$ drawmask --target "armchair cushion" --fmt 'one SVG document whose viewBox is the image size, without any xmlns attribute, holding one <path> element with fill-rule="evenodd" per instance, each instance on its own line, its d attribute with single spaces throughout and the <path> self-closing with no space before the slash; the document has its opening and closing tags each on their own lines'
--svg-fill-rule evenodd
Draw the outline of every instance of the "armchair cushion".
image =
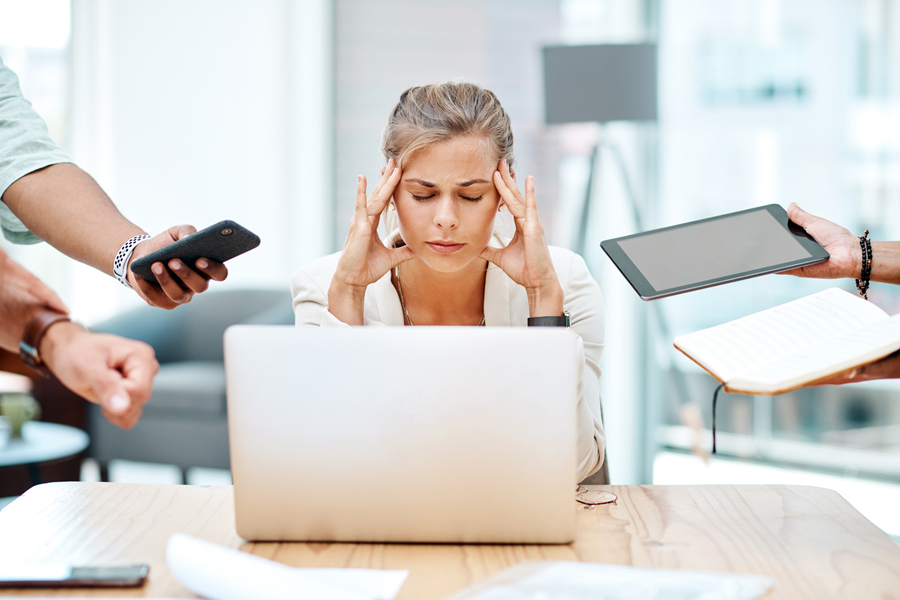
<svg viewBox="0 0 900 600">
<path fill-rule="evenodd" d="M 163 413 L 173 411 L 181 413 L 198 412 L 217 414 L 225 414 L 225 379 L 223 363 L 216 361 L 185 361 L 162 364 L 154 382 L 152 400 L 146 406 L 147 414 Z"/>
</svg>

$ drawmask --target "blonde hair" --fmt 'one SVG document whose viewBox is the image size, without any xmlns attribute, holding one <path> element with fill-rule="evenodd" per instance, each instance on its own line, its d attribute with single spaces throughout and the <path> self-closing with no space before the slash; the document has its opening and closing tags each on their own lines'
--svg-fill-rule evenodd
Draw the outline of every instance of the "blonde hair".
<svg viewBox="0 0 900 600">
<path fill-rule="evenodd" d="M 404 162 L 417 152 L 437 143 L 463 136 L 475 136 L 483 139 L 488 149 L 494 153 L 495 160 L 505 159 L 510 169 L 514 166 L 513 137 L 510 119 L 493 92 L 471 83 L 446 82 L 413 87 L 403 92 L 398 102 L 391 112 L 382 137 L 382 151 L 386 161 L 393 158 L 398 166 L 403 167 Z M 386 211 L 382 219 L 388 234 L 398 227 L 397 214 Z M 495 220 L 495 234 L 499 224 Z"/>
<path fill-rule="evenodd" d="M 514 162 L 512 130 L 509 117 L 492 92 L 474 84 L 448 82 L 413 87 L 404 91 L 391 113 L 382 138 L 382 151 L 386 160 L 393 158 L 401 168 L 405 160 L 415 153 L 436 143 L 457 137 L 470 135 L 482 137 L 498 159 L 505 158 L 511 169 Z"/>
</svg>

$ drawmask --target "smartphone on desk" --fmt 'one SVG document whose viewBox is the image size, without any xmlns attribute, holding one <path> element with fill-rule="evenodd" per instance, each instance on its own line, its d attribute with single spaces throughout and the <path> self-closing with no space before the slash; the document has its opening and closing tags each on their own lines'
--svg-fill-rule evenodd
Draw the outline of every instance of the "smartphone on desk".
<svg viewBox="0 0 900 600">
<path fill-rule="evenodd" d="M 177 258 L 193 269 L 198 258 L 205 258 L 219 262 L 224 262 L 258 246 L 261 238 L 232 220 L 224 220 L 172 243 L 149 254 L 134 260 L 130 265 L 130 269 L 138 276 L 153 283 L 158 283 L 151 267 L 154 262 L 161 262 L 166 266 L 171 259 Z"/>
<path fill-rule="evenodd" d="M 138 587 L 144 584 L 150 567 L 146 564 L 129 566 L 86 567 L 52 564 L 34 564 L 30 565 L 0 565 L 0 588 L 9 587 Z"/>
</svg>

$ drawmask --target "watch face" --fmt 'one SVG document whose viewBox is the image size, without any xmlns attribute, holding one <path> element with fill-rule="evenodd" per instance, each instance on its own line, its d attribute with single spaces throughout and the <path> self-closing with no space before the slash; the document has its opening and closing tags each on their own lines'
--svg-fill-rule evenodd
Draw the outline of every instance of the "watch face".
<svg viewBox="0 0 900 600">
<path fill-rule="evenodd" d="M 25 364 L 45 378 L 49 377 L 49 371 L 46 366 L 41 362 L 36 349 L 23 341 L 24 342 L 20 342 L 20 358 Z"/>
</svg>

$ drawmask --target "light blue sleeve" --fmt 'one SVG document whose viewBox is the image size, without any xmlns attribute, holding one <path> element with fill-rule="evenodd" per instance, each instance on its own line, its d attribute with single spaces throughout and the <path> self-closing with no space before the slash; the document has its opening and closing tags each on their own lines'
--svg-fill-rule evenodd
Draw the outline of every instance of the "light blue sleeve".
<svg viewBox="0 0 900 600">
<path fill-rule="evenodd" d="M 0 60 L 0 199 L 11 184 L 20 178 L 36 170 L 58 163 L 72 162 L 70 158 L 51 138 L 44 122 L 21 93 L 17 76 Z M 17 244 L 32 244 L 41 241 L 14 215 L 5 202 L 0 202 L 0 227 L 6 239 Z"/>
</svg>

